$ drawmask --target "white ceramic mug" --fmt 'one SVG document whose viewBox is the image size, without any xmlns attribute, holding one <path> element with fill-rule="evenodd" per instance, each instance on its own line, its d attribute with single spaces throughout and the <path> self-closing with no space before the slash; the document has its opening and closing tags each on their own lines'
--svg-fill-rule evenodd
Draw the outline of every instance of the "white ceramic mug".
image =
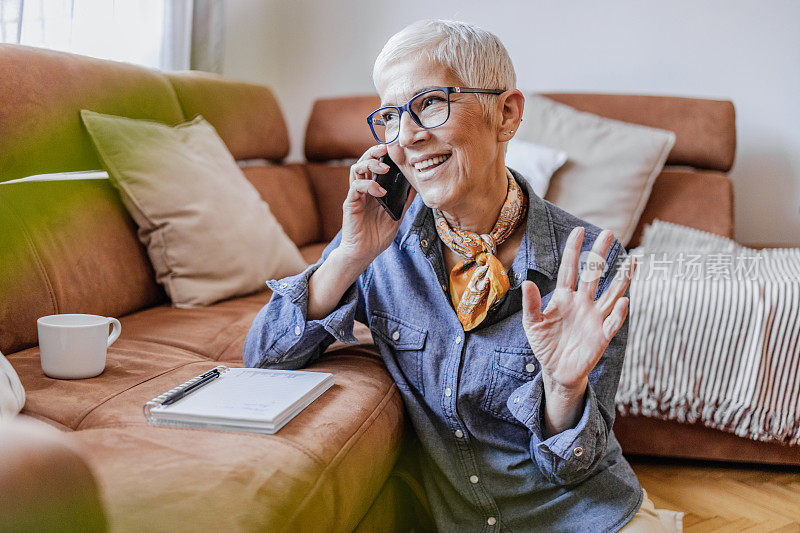
<svg viewBox="0 0 800 533">
<path fill-rule="evenodd" d="M 121 333 L 121 323 L 115 318 L 84 314 L 58 314 L 41 317 L 37 321 L 41 365 L 45 374 L 53 378 L 70 379 L 95 377 L 103 372 L 106 362 L 107 348 L 115 342 Z M 109 324 L 114 326 L 109 336 Z"/>
</svg>

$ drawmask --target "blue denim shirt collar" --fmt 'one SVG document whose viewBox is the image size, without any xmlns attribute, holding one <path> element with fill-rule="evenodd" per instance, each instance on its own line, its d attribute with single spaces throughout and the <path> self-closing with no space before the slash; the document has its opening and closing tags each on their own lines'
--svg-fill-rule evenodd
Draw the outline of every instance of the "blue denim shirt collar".
<svg viewBox="0 0 800 533">
<path fill-rule="evenodd" d="M 521 174 L 509 168 L 510 172 L 525 191 L 528 198 L 528 209 L 525 233 L 517 255 L 512 265 L 512 272 L 523 272 L 534 270 L 555 281 L 557 274 L 558 256 L 555 233 L 551 216 L 545 201 L 534 192 L 532 186 Z M 398 231 L 398 245 L 402 246 L 412 234 L 417 234 L 419 239 L 438 239 L 432 210 L 423 204 L 421 197 L 417 194 L 404 220 L 413 219 L 405 231 Z M 510 277 L 510 286 L 513 290 L 521 284 L 522 279 Z M 544 224 L 545 232 L 539 229 Z"/>
</svg>

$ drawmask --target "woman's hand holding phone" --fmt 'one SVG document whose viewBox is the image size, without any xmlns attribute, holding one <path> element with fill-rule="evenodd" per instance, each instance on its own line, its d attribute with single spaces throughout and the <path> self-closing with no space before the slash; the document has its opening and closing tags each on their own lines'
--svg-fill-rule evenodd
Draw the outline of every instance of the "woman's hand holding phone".
<svg viewBox="0 0 800 533">
<path fill-rule="evenodd" d="M 386 145 L 379 144 L 369 148 L 356 163 L 351 166 L 349 179 L 350 187 L 343 205 L 342 239 L 339 249 L 349 259 L 366 267 L 376 257 L 388 247 L 396 235 L 399 225 L 373 197 L 379 198 L 385 195 L 386 191 L 375 180 L 376 175 L 386 174 L 391 167 L 378 159 L 388 154 Z"/>
<path fill-rule="evenodd" d="M 389 171 L 389 165 L 379 162 L 378 158 L 386 154 L 386 145 L 379 144 L 368 149 L 350 169 L 350 189 L 342 207 L 342 240 L 308 280 L 308 297 L 307 320 L 318 320 L 329 315 L 336 307 L 346 292 L 376 257 L 390 245 L 401 224 L 393 220 L 375 199 L 386 194 L 385 190 L 375 182 L 374 177 Z"/>
</svg>

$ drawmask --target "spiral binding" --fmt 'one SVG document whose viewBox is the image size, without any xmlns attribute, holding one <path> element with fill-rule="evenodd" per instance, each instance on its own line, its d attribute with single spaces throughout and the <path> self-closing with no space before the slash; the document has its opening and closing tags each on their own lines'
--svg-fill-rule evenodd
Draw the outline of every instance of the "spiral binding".
<svg viewBox="0 0 800 533">
<path fill-rule="evenodd" d="M 143 411 L 144 415 L 149 422 L 153 423 L 155 421 L 150 412 L 153 407 L 159 406 L 172 395 L 187 388 L 203 378 L 204 375 L 211 371 L 216 370 L 221 374 L 226 372 L 230 369 L 225 365 L 220 365 L 195 377 L 172 389 L 163 393 L 155 398 L 145 403 L 143 407 Z"/>
</svg>

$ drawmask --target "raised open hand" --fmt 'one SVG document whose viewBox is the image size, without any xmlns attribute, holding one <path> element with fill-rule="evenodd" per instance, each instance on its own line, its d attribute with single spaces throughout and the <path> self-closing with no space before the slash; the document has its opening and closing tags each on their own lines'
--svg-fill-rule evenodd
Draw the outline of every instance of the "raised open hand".
<svg viewBox="0 0 800 533">
<path fill-rule="evenodd" d="M 623 296 L 637 265 L 632 257 L 627 268 L 619 268 L 612 283 L 597 300 L 593 301 L 603 270 L 603 262 L 613 241 L 613 233 L 605 229 L 596 238 L 581 276 L 578 281 L 579 258 L 585 230 L 578 226 L 571 233 L 567 241 L 558 274 L 557 285 L 545 310 L 541 312 L 541 296 L 537 286 L 531 281 L 523 281 L 523 326 L 529 343 L 540 364 L 544 377 L 566 389 L 580 388 L 586 383 L 589 372 L 594 368 L 611 340 L 622 325 L 628 311 L 629 299 Z"/>
</svg>

